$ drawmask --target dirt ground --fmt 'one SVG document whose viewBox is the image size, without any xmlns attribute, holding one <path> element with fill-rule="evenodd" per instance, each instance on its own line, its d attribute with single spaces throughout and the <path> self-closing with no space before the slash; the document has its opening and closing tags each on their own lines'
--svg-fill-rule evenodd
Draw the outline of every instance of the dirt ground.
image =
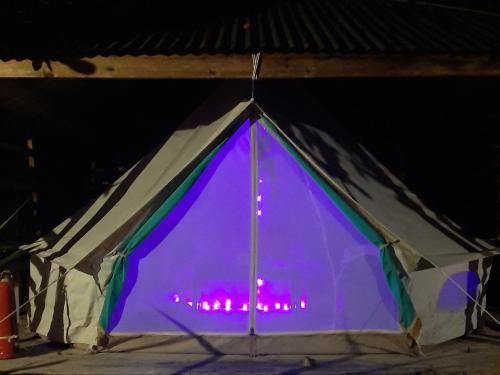
<svg viewBox="0 0 500 375">
<path fill-rule="evenodd" d="M 15 359 L 0 361 L 0 374 L 298 374 L 302 373 L 323 374 L 345 374 L 368 373 L 395 374 L 440 374 L 444 373 L 475 374 L 500 374 L 500 330 L 486 327 L 482 332 L 435 346 L 423 348 L 424 355 L 417 357 L 394 354 L 303 356 L 261 356 L 253 358 L 245 356 L 181 355 L 168 355 L 160 353 L 105 353 L 90 354 L 82 350 L 53 344 L 26 332 L 21 332 L 20 349 Z"/>
</svg>

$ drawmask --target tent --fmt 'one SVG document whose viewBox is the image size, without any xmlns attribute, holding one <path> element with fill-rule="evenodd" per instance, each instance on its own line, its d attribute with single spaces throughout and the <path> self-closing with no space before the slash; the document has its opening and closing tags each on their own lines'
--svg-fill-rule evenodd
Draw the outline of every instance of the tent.
<svg viewBox="0 0 500 375">
<path fill-rule="evenodd" d="M 257 100 L 245 100 L 239 89 L 229 85 L 210 98 L 165 141 L 126 172 L 101 196 L 31 245 L 31 291 L 33 298 L 29 319 L 31 329 L 55 341 L 105 347 L 109 350 L 149 350 L 182 353 L 204 353 L 265 354 L 407 352 L 420 345 L 436 344 L 463 335 L 480 325 L 485 306 L 485 289 L 495 249 L 483 241 L 465 235 L 456 224 L 429 209 L 363 147 L 349 138 L 337 122 L 304 95 L 285 95 L 285 90 L 261 90 Z"/>
</svg>

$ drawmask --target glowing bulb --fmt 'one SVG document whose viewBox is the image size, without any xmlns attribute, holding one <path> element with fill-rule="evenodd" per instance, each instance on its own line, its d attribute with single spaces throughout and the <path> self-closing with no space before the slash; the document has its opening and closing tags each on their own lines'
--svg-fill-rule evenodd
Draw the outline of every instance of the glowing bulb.
<svg viewBox="0 0 500 375">
<path fill-rule="evenodd" d="M 301 301 L 300 303 L 300 307 L 303 309 L 305 309 L 305 301 Z"/>
<path fill-rule="evenodd" d="M 225 311 L 231 311 L 231 301 L 230 299 L 226 299 L 225 304 Z"/>
<path fill-rule="evenodd" d="M 210 307 L 207 301 L 203 301 L 202 304 L 202 309 L 206 311 L 210 311 Z"/>
<path fill-rule="evenodd" d="M 262 183 L 264 181 L 261 179 L 259 179 L 259 183 Z"/>
<path fill-rule="evenodd" d="M 262 210 L 258 209 L 260 210 L 257 210 L 257 216 L 262 216 Z"/>
<path fill-rule="evenodd" d="M 285 311 L 289 311 L 289 307 L 288 304 L 284 304 L 283 309 Z"/>
<path fill-rule="evenodd" d="M 263 310 L 264 308 L 263 304 L 261 303 L 257 303 L 257 309 L 259 310 Z"/>
<path fill-rule="evenodd" d="M 193 302 L 192 301 L 188 301 L 187 303 L 191 308 L 193 306 Z"/>
<path fill-rule="evenodd" d="M 267 305 L 263 307 L 263 311 L 266 312 L 268 312 L 269 309 Z"/>
<path fill-rule="evenodd" d="M 243 304 L 242 309 L 242 311 L 248 311 L 248 305 L 247 304 Z"/>
<path fill-rule="evenodd" d="M 281 304 L 279 303 L 275 303 L 275 308 L 276 310 L 280 310 L 281 308 Z"/>
<path fill-rule="evenodd" d="M 174 302 L 178 303 L 180 300 L 180 298 L 178 294 L 174 294 L 173 298 L 174 296 Z"/>
<path fill-rule="evenodd" d="M 257 286 L 258 286 L 260 287 L 264 285 L 264 280 L 260 278 L 258 278 L 257 281 Z"/>
<path fill-rule="evenodd" d="M 261 202 L 262 201 L 262 197 L 263 196 L 259 195 L 257 197 L 257 202 Z"/>
<path fill-rule="evenodd" d="M 221 306 L 221 303 L 217 300 L 215 301 L 213 306 L 214 310 L 219 310 Z"/>
</svg>

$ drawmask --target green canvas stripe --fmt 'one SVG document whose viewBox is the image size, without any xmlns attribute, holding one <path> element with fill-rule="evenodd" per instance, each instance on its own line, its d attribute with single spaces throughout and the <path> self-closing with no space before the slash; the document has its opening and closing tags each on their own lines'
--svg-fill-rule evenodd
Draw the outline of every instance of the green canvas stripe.
<svg viewBox="0 0 500 375">
<path fill-rule="evenodd" d="M 398 304 L 400 315 L 400 323 L 405 329 L 409 329 L 416 318 L 416 313 L 411 299 L 406 290 L 402 281 L 408 277 L 391 246 L 388 246 L 381 249 L 380 256 L 384 272 L 390 289 Z"/>
<path fill-rule="evenodd" d="M 366 239 L 376 246 L 381 248 L 380 256 L 387 282 L 392 293 L 395 298 L 399 308 L 401 326 L 406 330 L 410 327 L 416 317 L 416 313 L 411 300 L 402 281 L 407 276 L 404 270 L 396 256 L 392 247 L 386 245 L 385 238 L 377 231 L 373 227 L 370 223 L 347 203 L 332 187 L 296 150 L 286 139 L 271 121 L 263 115 L 260 119 L 262 124 L 280 143 L 314 180 L 330 198 L 341 211 L 347 217 Z"/>
<path fill-rule="evenodd" d="M 226 138 L 206 156 L 182 182 L 175 190 L 155 212 L 134 232 L 130 238 L 123 243 L 119 251 L 120 255 L 115 262 L 113 266 L 111 279 L 106 289 L 105 299 L 99 321 L 100 328 L 104 331 L 107 329 L 110 317 L 115 307 L 122 289 L 122 286 L 126 276 L 128 268 L 128 257 L 152 231 L 159 223 L 177 204 L 191 187 L 223 145 L 227 139 Z"/>
</svg>

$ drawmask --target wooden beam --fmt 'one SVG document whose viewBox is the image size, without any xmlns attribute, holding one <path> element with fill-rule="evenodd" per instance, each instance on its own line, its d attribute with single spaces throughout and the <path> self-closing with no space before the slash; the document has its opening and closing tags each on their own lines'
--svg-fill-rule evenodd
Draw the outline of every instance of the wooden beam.
<svg viewBox="0 0 500 375">
<path fill-rule="evenodd" d="M 251 55 L 223 55 L 123 56 L 96 57 L 70 61 L 48 61 L 36 64 L 29 60 L 0 62 L 0 78 L 107 78 L 130 79 L 181 79 L 185 78 L 202 79 L 233 78 L 250 78 L 252 73 Z M 418 57 L 389 55 L 385 56 L 357 56 L 333 57 L 310 54 L 263 54 L 260 73 L 260 78 L 327 78 L 350 77 L 415 77 L 426 76 L 430 77 L 443 76 L 500 76 L 500 58 L 485 56 L 460 57 L 456 56 L 422 56 Z"/>
</svg>

